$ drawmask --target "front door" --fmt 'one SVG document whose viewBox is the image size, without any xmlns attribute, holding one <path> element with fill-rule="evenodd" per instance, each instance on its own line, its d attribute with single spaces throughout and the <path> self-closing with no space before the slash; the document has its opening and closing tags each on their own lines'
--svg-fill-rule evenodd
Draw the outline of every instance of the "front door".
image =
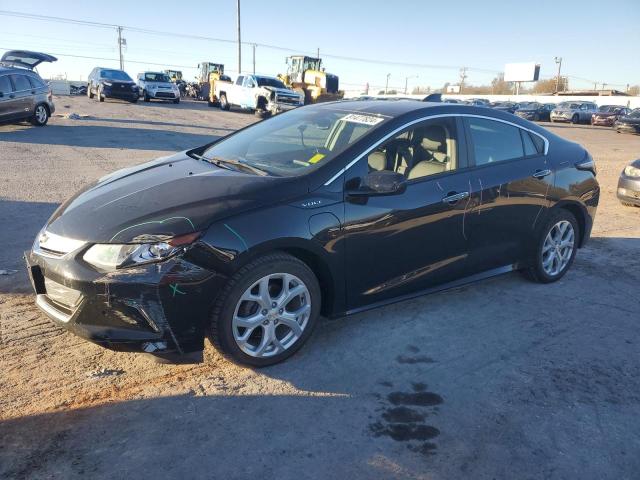
<svg viewBox="0 0 640 480">
<path fill-rule="evenodd" d="M 528 252 L 538 220 L 542 218 L 548 205 L 548 190 L 553 187 L 554 175 L 546 158 L 544 141 L 539 136 L 512 124 L 484 118 L 468 117 L 465 121 L 470 140 L 470 162 L 473 166 L 474 191 L 479 191 L 479 195 L 474 196 L 474 207 L 469 211 L 468 222 L 469 245 L 470 251 L 469 268 L 473 273 L 510 265 L 522 259 Z"/>
<path fill-rule="evenodd" d="M 453 280 L 463 275 L 467 254 L 467 243 L 465 237 L 465 213 L 469 200 L 470 177 L 468 173 L 465 147 L 461 121 L 452 116 L 426 121 L 411 127 L 371 151 L 345 173 L 345 202 L 346 280 L 348 309 L 353 311 L 368 305 L 405 295 L 410 295 Z M 375 170 L 390 170 L 402 173 L 406 179 L 406 190 L 402 193 L 386 196 L 350 196 L 349 191 L 358 187 L 364 176 Z"/>
</svg>

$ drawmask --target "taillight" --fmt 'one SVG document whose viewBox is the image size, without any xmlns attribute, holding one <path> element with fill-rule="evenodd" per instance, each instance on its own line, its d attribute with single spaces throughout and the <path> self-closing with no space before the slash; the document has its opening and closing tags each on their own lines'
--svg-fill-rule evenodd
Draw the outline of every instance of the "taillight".
<svg viewBox="0 0 640 480">
<path fill-rule="evenodd" d="M 585 157 L 580 161 L 575 164 L 575 167 L 580 170 L 591 171 L 595 175 L 597 174 L 597 170 L 595 162 L 589 153 L 585 151 Z"/>
</svg>

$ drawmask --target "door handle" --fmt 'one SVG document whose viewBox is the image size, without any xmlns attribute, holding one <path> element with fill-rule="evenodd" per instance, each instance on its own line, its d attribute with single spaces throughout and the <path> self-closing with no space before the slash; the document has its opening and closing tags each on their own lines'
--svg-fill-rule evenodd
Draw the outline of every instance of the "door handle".
<svg viewBox="0 0 640 480">
<path fill-rule="evenodd" d="M 459 192 L 461 193 L 450 192 L 450 194 L 449 194 L 442 199 L 442 202 L 445 203 L 453 204 L 461 200 L 469 197 L 469 192 Z"/>
<path fill-rule="evenodd" d="M 535 171 L 532 176 L 539 179 L 543 178 L 551 174 L 552 173 L 551 170 L 547 169 L 541 170 L 539 169 Z"/>
</svg>

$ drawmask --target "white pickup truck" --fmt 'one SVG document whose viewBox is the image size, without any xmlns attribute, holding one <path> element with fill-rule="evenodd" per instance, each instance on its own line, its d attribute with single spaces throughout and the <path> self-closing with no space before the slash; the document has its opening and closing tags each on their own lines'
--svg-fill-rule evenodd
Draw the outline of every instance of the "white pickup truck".
<svg viewBox="0 0 640 480">
<path fill-rule="evenodd" d="M 278 78 L 259 75 L 239 75 L 235 83 L 223 82 L 216 82 L 214 89 L 215 95 L 218 100 L 221 109 L 228 110 L 233 106 L 254 111 L 256 115 L 262 118 L 286 110 L 304 105 L 304 95 L 288 88 Z"/>
</svg>

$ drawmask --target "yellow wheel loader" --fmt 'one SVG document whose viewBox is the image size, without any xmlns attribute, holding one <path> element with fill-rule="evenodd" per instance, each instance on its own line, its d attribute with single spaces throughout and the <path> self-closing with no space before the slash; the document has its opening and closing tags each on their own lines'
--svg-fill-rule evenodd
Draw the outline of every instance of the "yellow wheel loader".
<svg viewBox="0 0 640 480">
<path fill-rule="evenodd" d="M 218 101 L 214 93 L 214 86 L 216 81 L 226 81 L 230 82 L 231 80 L 228 76 L 224 75 L 224 65 L 210 62 L 203 62 L 198 65 L 198 74 L 196 80 L 198 89 L 197 98 L 199 100 L 207 100 L 209 106 L 217 105 Z"/>
<path fill-rule="evenodd" d="M 321 59 L 307 56 L 291 56 L 286 59 L 287 67 L 287 73 L 278 76 L 288 87 L 301 93 L 304 94 L 306 104 L 338 100 L 344 97 L 344 92 L 339 91 L 339 80 L 338 76 L 325 72 Z"/>
</svg>

